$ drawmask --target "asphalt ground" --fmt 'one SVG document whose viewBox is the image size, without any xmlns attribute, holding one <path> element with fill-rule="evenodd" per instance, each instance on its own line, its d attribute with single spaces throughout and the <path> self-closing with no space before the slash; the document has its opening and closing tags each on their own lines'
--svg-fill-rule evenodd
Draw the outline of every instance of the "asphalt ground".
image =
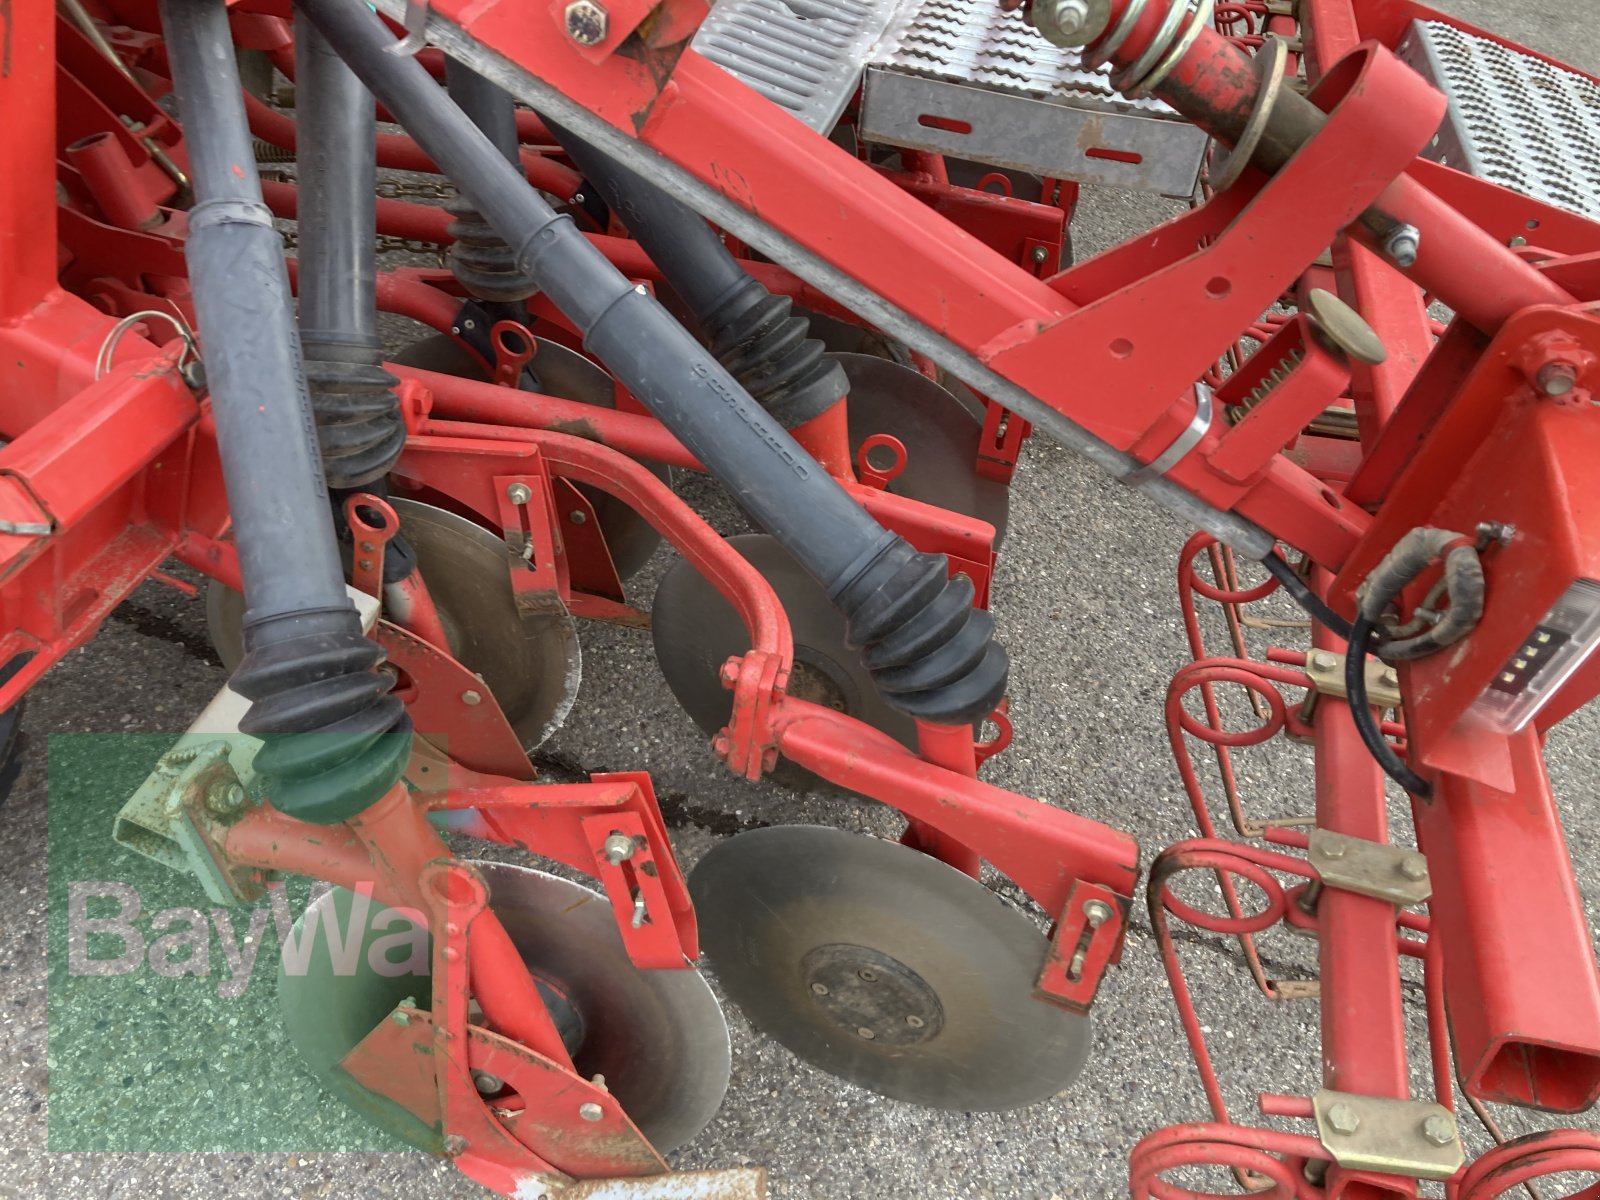
<svg viewBox="0 0 1600 1200">
<path fill-rule="evenodd" d="M 202 603 L 149 584 L 116 611 L 93 643 L 69 655 L 29 696 L 25 767 L 0 824 L 0 1130 L 0 1197 L 481 1197 L 483 1191 L 437 1161 L 394 1148 L 306 1078 L 281 1032 L 272 985 L 271 942 L 239 996 L 218 993 L 231 974 L 218 936 L 207 950 L 205 977 L 142 971 L 121 978 L 81 978 L 65 958 L 68 885 L 119 880 L 137 889 L 143 939 L 161 936 L 151 917 L 174 906 L 208 907 L 195 885 L 114 847 L 111 818 L 176 732 L 185 727 L 225 680 L 207 641 Z M 1205 1106 L 1147 925 L 1136 912 L 1126 954 L 1096 1005 L 1091 1063 L 1074 1088 L 1052 1102 L 1008 1114 L 941 1112 L 883 1099 L 814 1070 L 759 1034 L 729 1005 L 733 1081 L 717 1118 L 672 1161 L 681 1168 L 764 1164 L 775 1198 L 921 1195 L 936 1200 L 1037 1200 L 1125 1195 L 1127 1152 L 1145 1132 L 1204 1116 Z M 1018 741 L 984 771 L 990 781 L 1131 831 L 1151 853 L 1196 831 L 1167 743 L 1160 712 L 1168 678 L 1187 659 L 1174 598 L 1175 557 L 1189 530 L 1042 438 L 1032 439 L 1014 487 L 1010 529 L 994 588 L 994 613 L 1015 660 L 1010 695 Z M 592 625 L 583 630 L 584 678 L 572 719 L 540 752 L 548 778 L 617 769 L 649 769 L 686 867 L 728 835 L 766 825 L 810 822 L 892 837 L 898 826 L 889 814 L 859 803 L 740 783 L 718 767 L 658 676 L 648 634 Z M 1271 1003 L 1255 992 L 1234 948 L 1221 938 L 1191 937 L 1180 943 L 1192 989 L 1236 1113 L 1260 1090 L 1306 1093 L 1317 1081 L 1316 1002 Z M 1594 817 L 1598 715 L 1591 707 L 1552 736 L 1548 758 L 1593 923 L 1600 828 Z M 1455 0 L 1443 7 L 1592 71 L 1600 70 L 1600 29 L 1586 0 L 1549 0 L 1509 7 Z M 1256 814 L 1310 811 L 1309 754 L 1284 742 L 1240 758 L 1245 803 Z M 1174 212 L 1167 201 L 1087 188 L 1073 231 L 1080 257 L 1111 245 Z M 1309 943 L 1278 931 L 1261 950 L 1276 978 L 1304 977 L 1313 965 Z M 1406 1000 L 1418 1095 L 1427 1094 L 1420 983 L 1408 966 Z M 679 489 L 728 533 L 744 524 L 711 485 L 690 479 Z M 670 559 L 663 551 L 630 586 L 643 603 Z M 1541 1127 L 1514 1110 L 1496 1113 L 1511 1133 Z M 248 951 L 247 913 L 233 913 L 234 942 Z M 1469 1125 L 1474 1150 L 1488 1142 Z"/>
</svg>

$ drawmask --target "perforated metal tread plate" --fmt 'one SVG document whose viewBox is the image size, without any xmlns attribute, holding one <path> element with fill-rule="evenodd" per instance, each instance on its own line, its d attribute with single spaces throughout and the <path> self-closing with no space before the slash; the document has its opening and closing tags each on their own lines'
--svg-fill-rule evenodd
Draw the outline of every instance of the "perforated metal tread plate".
<svg viewBox="0 0 1600 1200">
<path fill-rule="evenodd" d="M 1193 190 L 1207 143 L 1204 134 L 1157 100 L 1125 101 L 1110 87 L 1108 70 L 1084 71 L 1076 54 L 1054 47 L 1026 25 L 1020 13 L 1004 13 L 994 0 L 718 0 L 695 36 L 694 49 L 819 132 L 829 133 L 865 76 L 861 136 L 870 142 L 929 150 L 1042 175 L 1188 196 Z"/>
<path fill-rule="evenodd" d="M 859 84 L 868 56 L 897 10 L 897 0 L 719 0 L 696 33 L 692 48 L 821 133 L 830 132 Z"/>
<path fill-rule="evenodd" d="M 1416 20 L 1399 48 L 1401 57 L 1449 97 L 1447 116 L 1424 155 L 1539 200 L 1600 220 L 1600 87 L 1577 73 L 1441 22 Z"/>
<path fill-rule="evenodd" d="M 866 140 L 935 151 L 1039 174 L 1187 196 L 1193 191 L 1206 147 L 1206 135 L 1158 100 L 1126 101 L 1110 85 L 1108 68 L 1087 72 L 1076 54 L 1053 46 L 1026 24 L 1020 12 L 1003 12 L 994 0 L 908 0 L 890 24 L 867 66 L 861 132 Z"/>
</svg>

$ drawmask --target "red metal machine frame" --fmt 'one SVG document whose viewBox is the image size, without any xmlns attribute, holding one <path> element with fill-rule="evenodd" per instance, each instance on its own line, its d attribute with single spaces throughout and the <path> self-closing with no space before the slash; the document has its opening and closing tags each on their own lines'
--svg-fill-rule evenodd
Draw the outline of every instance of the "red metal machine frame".
<svg viewBox="0 0 1600 1200">
<path fill-rule="evenodd" d="M 1287 380 L 1236 422 L 1215 422 L 1174 464 L 1138 485 L 1240 550 L 1259 557 L 1281 540 L 1307 555 L 1314 588 L 1339 608 L 1404 531 L 1430 522 L 1471 526 L 1483 504 L 1442 485 L 1510 442 L 1525 459 L 1524 485 L 1492 498 L 1539 538 L 1504 557 L 1505 594 L 1545 596 L 1559 571 L 1597 571 L 1592 480 L 1576 503 L 1577 451 L 1595 443 L 1589 390 L 1599 382 L 1600 227 L 1415 157 L 1438 124 L 1444 101 L 1388 51 L 1422 7 L 1402 0 L 1306 0 L 1301 19 L 1316 124 L 1273 173 L 1250 170 L 1189 214 L 1076 267 L 1040 278 L 1035 246 L 1060 248 L 1072 195 L 1041 205 L 952 187 L 927 158 L 886 174 L 828 143 L 684 47 L 705 6 L 697 0 L 613 0 L 606 39 L 590 47 L 566 38 L 561 0 L 435 0 L 430 33 L 482 43 L 533 80 L 539 102 L 592 137 L 650 153 L 660 177 L 773 262 L 749 264 L 765 284 L 819 311 L 869 320 L 992 398 L 984 470 L 1006 478 L 1031 423 L 1122 475 L 1160 459 L 1193 422 L 1196 379 L 1243 391 L 1255 371 L 1286 363 Z M 1398 1101 L 1410 1098 L 1397 959 L 1426 960 L 1437 1100 L 1453 1108 L 1445 1011 L 1469 1097 L 1575 1112 L 1600 1095 L 1600 980 L 1541 756 L 1540 732 L 1600 691 L 1600 656 L 1574 678 L 1536 726 L 1513 735 L 1466 731 L 1461 718 L 1483 674 L 1427 660 L 1401 670 L 1406 720 L 1385 726 L 1438 779 L 1434 797 L 1413 803 L 1434 896 L 1426 919 L 1325 881 L 1292 828 L 1266 830 L 1282 851 L 1221 842 L 1204 805 L 1184 737 L 1211 742 L 1232 796 L 1230 754 L 1285 730 L 1315 741 L 1318 833 L 1387 844 L 1385 785 L 1344 706 L 1323 702 L 1309 722 L 1278 691 L 1309 686 L 1305 654 L 1207 656 L 1193 594 L 1233 607 L 1266 596 L 1230 582 L 1229 551 L 1197 540 L 1181 566 L 1194 664 L 1173 681 L 1168 723 L 1204 837 L 1167 850 L 1152 867 L 1149 908 L 1216 1120 L 1154 1133 L 1133 1154 L 1134 1195 L 1187 1195 L 1162 1173 L 1216 1163 L 1270 1182 L 1273 1195 L 1414 1196 L 1413 1178 L 1344 1162 L 1324 1139 L 1233 1124 L 1223 1104 L 1167 927 L 1169 915 L 1245 940 L 1283 920 L 1315 931 L 1320 949 L 1325 1091 Z M 0 568 L 0 661 L 29 656 L 0 693 L 8 705 L 170 556 L 237 587 L 215 441 L 182 338 L 162 345 L 120 321 L 144 310 L 191 316 L 181 256 L 182 131 L 150 100 L 164 69 L 154 15 L 137 3 L 108 5 L 123 73 L 40 0 L 7 9 L 0 107 L 30 118 L 0 123 Z M 903 812 L 918 844 L 968 868 L 986 858 L 1056 918 L 1055 945 L 1082 949 L 1077 974 L 1045 964 L 1042 1000 L 1086 1010 L 1121 947 L 1139 863 L 1126 835 L 978 781 L 971 733 L 924 726 L 919 755 L 852 719 L 786 695 L 791 635 L 770 587 L 634 459 L 697 466 L 653 419 L 398 368 L 411 438 L 396 477 L 418 495 L 443 496 L 534 549 L 512 585 L 610 620 L 629 615 L 603 548 L 564 544 L 549 519 L 558 489 L 578 482 L 612 492 L 648 518 L 737 608 L 754 648 L 723 668 L 735 715 L 713 749 L 735 772 L 756 779 L 782 758 Z M 502 717 L 453 738 L 446 783 L 425 786 L 414 758 L 412 782 L 317 847 L 268 807 L 234 821 L 197 816 L 245 890 L 258 872 L 297 869 L 419 911 L 437 934 L 434 1006 L 380 1032 L 438 1054 L 437 1100 L 471 1174 L 504 1191 L 528 1174 L 649 1174 L 662 1164 L 612 1101 L 577 1078 L 472 869 L 450 861 L 424 818 L 432 807 L 479 809 L 487 836 L 556 858 L 601 880 L 636 965 L 671 970 L 696 954 L 694 920 L 645 777 L 621 775 L 568 786 L 536 784 Z M 1225 33 L 1203 28 L 1171 60 L 1158 94 L 1223 136 L 1237 132 L 1261 100 L 1261 78 Z M 948 554 L 986 596 L 994 555 L 990 527 L 886 493 L 864 472 L 855 497 L 920 548 Z M 1569 1131 L 1491 1152 L 1450 1179 L 1451 1194 L 1486 1199 L 1535 1175 L 1600 1163 L 1600 1143 Z M 1316 282 L 1333 283 L 1385 338 L 1388 360 L 1368 368 L 1322 350 L 1301 320 L 1262 314 Z M 447 332 L 459 305 L 446 273 L 409 270 L 380 279 L 379 304 Z M 510 1123 L 489 1118 L 469 1071 L 484 1062 L 565 1106 Z M 1125 71 L 1161 44 L 1169 0 L 1110 0 L 1110 23 L 1131 22 L 1112 64 Z M 461 668 L 423 634 L 386 625 L 378 635 L 426 696 Z M 282 4 L 237 4 L 241 43 L 282 55 L 288 43 Z M 437 210 L 380 199 L 379 230 L 429 244 L 444 238 Z M 1167 883 L 1191 868 L 1218 872 L 1230 915 L 1211 917 L 1178 900 Z M 537 185 L 569 196 L 576 178 L 526 122 L 523 166 Z M 1373 215 L 1421 231 L 1418 260 L 1402 276 L 1378 253 Z M 1360 434 L 1359 456 L 1300 430 L 1345 396 Z M 1215 689 L 1251 688 L 1267 723 L 1245 734 L 1223 730 Z M 1485 646 L 1530 625 L 1544 609 L 1511 598 L 1485 614 Z M 633 277 L 654 282 L 655 269 L 627 239 L 596 229 L 590 237 Z M 619 831 L 642 841 L 651 876 L 605 858 L 604 839 Z M 1548 405 L 1533 385 L 1552 362 L 1572 376 L 1571 401 Z M 415 145 L 398 136 L 379 147 L 382 162 L 426 169 Z M 1226 380 L 1216 366 L 1245 331 L 1261 348 Z M 1423 296 L 1453 307 L 1457 322 L 1436 344 Z M 293 128 L 258 104 L 258 134 L 292 145 Z M 1267 1116 L 1308 1117 L 1309 1099 L 1263 1097 Z M 1244 914 L 1231 875 L 1256 883 L 1267 907 Z M 632 926 L 632 895 L 672 920 Z M 1283 14 L 1244 6 L 1267 32 L 1289 32 Z M 268 184 L 269 203 L 292 215 L 294 188 Z M 1089 922 L 1089 901 L 1113 901 L 1117 921 Z M 488 1026 L 467 1028 L 468 981 Z M 457 718 L 413 705 L 422 728 Z M 1203 549 L 1217 574 L 1209 585 L 1192 568 Z M 526 484 L 532 501 L 507 506 L 509 483 Z M 605 1119 L 575 1121 L 579 1093 Z M 364 1043 L 352 1067 L 393 1053 Z M 1203 696 L 1203 722 L 1182 705 L 1190 690 Z M 1506 245 L 1536 227 L 1539 249 Z M 1508 912 L 1543 913 L 1535 933 Z M 1321 629 L 1311 652 L 1341 651 Z"/>
</svg>

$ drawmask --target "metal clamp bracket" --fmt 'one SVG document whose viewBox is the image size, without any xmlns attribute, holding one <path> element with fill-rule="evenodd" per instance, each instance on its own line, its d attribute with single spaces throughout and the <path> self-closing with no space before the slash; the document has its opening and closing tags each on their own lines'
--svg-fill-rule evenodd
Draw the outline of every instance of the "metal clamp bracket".
<svg viewBox="0 0 1600 1200">
<path fill-rule="evenodd" d="M 1337 652 L 1317 650 L 1308 654 L 1305 669 L 1312 682 L 1316 694 L 1331 696 L 1343 699 L 1348 696 L 1344 675 L 1346 656 Z M 1403 702 L 1396 669 L 1377 660 L 1369 660 L 1365 667 L 1367 696 L 1371 705 L 1383 709 L 1399 708 Z"/>
<path fill-rule="evenodd" d="M 1420 852 L 1319 829 L 1309 834 L 1309 860 L 1325 886 L 1390 902 L 1402 907 L 1422 903 L 1431 895 L 1431 881 L 1426 857 Z"/>
<path fill-rule="evenodd" d="M 1194 384 L 1196 402 L 1195 411 L 1189 423 L 1173 442 L 1154 459 L 1123 476 L 1121 481 L 1130 486 L 1137 487 L 1164 475 L 1180 462 L 1199 443 L 1211 426 L 1214 413 L 1213 390 L 1203 382 Z"/>
<path fill-rule="evenodd" d="M 1455 1120 L 1449 1110 L 1436 1103 L 1382 1098 L 1320 1089 L 1312 1098 L 1319 1138 L 1339 1166 L 1350 1170 L 1368 1170 L 1413 1178 L 1443 1180 L 1453 1176 L 1465 1159 Z"/>
</svg>

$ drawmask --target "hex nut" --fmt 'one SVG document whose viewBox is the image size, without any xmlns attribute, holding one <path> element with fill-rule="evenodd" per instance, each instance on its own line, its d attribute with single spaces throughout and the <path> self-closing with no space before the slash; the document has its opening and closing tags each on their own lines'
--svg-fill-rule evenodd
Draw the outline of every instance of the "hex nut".
<svg viewBox="0 0 1600 1200">
<path fill-rule="evenodd" d="M 1426 1118 L 1421 1126 L 1424 1139 L 1433 1145 L 1441 1147 L 1447 1146 L 1454 1142 L 1456 1137 L 1455 1123 L 1448 1116 L 1437 1113 Z"/>
<path fill-rule="evenodd" d="M 1341 1103 L 1333 1105 L 1328 1111 L 1326 1117 L 1328 1126 L 1333 1132 L 1346 1136 L 1353 1135 L 1360 1127 L 1360 1118 L 1354 1108 L 1347 1104 Z"/>
<path fill-rule="evenodd" d="M 635 852 L 635 845 L 632 838 L 620 832 L 612 832 L 605 840 L 603 844 L 603 854 L 606 860 L 614 864 L 618 864 L 631 858 Z"/>
<path fill-rule="evenodd" d="M 565 8 L 565 27 L 569 37 L 580 45 L 589 46 L 597 45 L 605 40 L 608 29 L 608 16 L 605 9 L 592 0 L 574 0 Z"/>
</svg>

